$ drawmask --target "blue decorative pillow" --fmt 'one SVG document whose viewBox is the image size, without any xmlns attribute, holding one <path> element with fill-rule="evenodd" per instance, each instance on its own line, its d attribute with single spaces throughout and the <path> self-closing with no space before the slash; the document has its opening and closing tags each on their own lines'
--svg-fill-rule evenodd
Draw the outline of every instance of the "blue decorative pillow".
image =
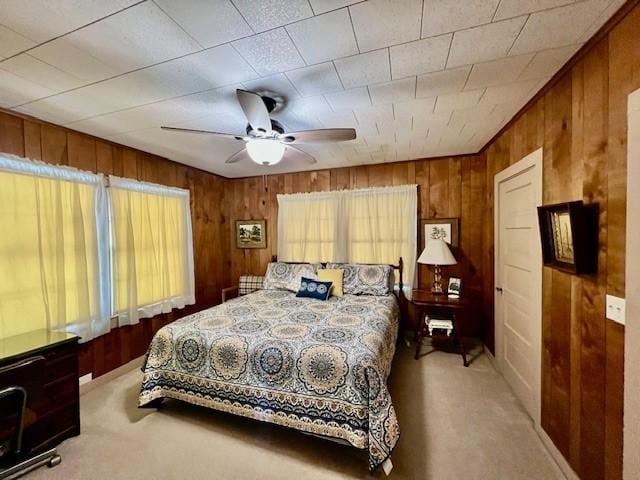
<svg viewBox="0 0 640 480">
<path fill-rule="evenodd" d="M 322 300 L 328 300 L 333 283 L 331 282 L 323 282 L 313 279 L 302 277 L 300 287 L 295 297 L 312 298 Z"/>
</svg>

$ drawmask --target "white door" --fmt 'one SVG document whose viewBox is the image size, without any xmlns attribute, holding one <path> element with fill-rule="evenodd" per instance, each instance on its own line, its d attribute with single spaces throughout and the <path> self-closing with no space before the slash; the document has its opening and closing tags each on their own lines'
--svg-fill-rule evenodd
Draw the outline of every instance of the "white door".
<svg viewBox="0 0 640 480">
<path fill-rule="evenodd" d="M 542 258 L 536 207 L 542 203 L 542 148 L 498 174 L 495 178 L 495 277 L 496 357 L 498 365 L 503 375 L 536 423 L 540 422 L 541 394 L 541 362 Z"/>
</svg>

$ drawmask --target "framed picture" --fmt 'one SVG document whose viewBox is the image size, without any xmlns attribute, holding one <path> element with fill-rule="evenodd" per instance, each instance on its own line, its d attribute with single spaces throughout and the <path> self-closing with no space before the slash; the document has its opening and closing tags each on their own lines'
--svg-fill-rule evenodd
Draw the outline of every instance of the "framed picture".
<svg viewBox="0 0 640 480">
<path fill-rule="evenodd" d="M 597 205 L 585 206 L 582 201 L 569 202 L 538 207 L 538 213 L 544 264 L 569 273 L 582 274 L 596 273 L 597 269 L 597 239 L 598 235 L 597 224 Z"/>
<path fill-rule="evenodd" d="M 266 248 L 266 220 L 236 220 L 236 244 L 237 248 Z"/>
<path fill-rule="evenodd" d="M 453 247 L 459 247 L 459 218 L 443 218 L 421 219 L 421 227 L 422 247 L 424 247 L 427 241 L 431 239 L 441 239 Z"/>
<path fill-rule="evenodd" d="M 447 293 L 449 297 L 459 297 L 461 293 L 461 280 L 460 278 L 450 277 L 449 279 Z"/>
</svg>

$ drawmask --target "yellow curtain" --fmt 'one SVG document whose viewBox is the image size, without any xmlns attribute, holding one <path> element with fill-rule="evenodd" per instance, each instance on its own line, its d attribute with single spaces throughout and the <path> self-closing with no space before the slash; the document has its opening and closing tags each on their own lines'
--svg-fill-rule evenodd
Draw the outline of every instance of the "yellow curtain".
<svg viewBox="0 0 640 480">
<path fill-rule="evenodd" d="M 0 338 L 40 329 L 67 330 L 81 335 L 83 342 L 109 330 L 108 302 L 101 288 L 100 276 L 107 272 L 100 264 L 97 211 L 103 187 L 99 176 L 1 156 L 0 161 L 0 219 L 4 229 L 0 237 Z"/>
<path fill-rule="evenodd" d="M 283 195 L 278 195 L 278 257 L 282 261 L 323 262 L 339 260 L 338 244 L 337 240 L 339 225 L 339 199 L 332 191 L 328 193 Z"/>
<path fill-rule="evenodd" d="M 347 221 L 346 225 L 347 255 L 349 262 L 358 263 L 380 263 L 396 264 L 401 256 L 404 262 L 403 273 L 405 285 L 411 287 L 413 282 L 416 258 L 417 238 L 417 189 L 415 185 L 349 191 L 344 198 Z"/>
<path fill-rule="evenodd" d="M 189 192 L 185 190 L 159 186 L 110 177 L 110 187 L 112 230 L 112 258 L 114 294 L 114 307 L 120 324 L 137 323 L 139 318 L 151 317 L 157 314 L 170 312 L 172 308 L 182 308 L 187 304 L 195 304 L 191 224 L 189 200 Z"/>
<path fill-rule="evenodd" d="M 278 256 L 282 261 L 377 263 L 396 264 L 402 255 L 404 262 L 404 284 L 410 288 L 413 282 L 415 268 L 417 241 L 417 185 L 404 186 L 284 195 L 278 195 Z"/>
</svg>

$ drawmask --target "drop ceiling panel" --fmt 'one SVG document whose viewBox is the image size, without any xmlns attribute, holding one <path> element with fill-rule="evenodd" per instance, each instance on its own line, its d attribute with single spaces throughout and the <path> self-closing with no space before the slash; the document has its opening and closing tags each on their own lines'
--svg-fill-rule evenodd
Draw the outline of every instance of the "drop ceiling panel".
<svg viewBox="0 0 640 480">
<path fill-rule="evenodd" d="M 527 20 L 526 16 L 516 18 L 493 23 L 457 32 L 454 35 L 447 64 L 448 68 L 496 59 L 507 55 L 523 26 Z"/>
<path fill-rule="evenodd" d="M 284 28 L 280 28 L 232 42 L 236 49 L 260 75 L 265 76 L 274 74 L 301 67 L 305 65 L 303 60 Z"/>
<path fill-rule="evenodd" d="M 471 66 L 464 67 L 426 74 L 417 77 L 417 81 L 416 98 L 434 97 L 438 95 L 458 92 L 463 90 L 465 84 L 471 70 Z"/>
<path fill-rule="evenodd" d="M 303 96 L 313 96 L 343 90 L 343 88 L 333 63 L 330 62 L 319 64 L 291 71 L 286 74 L 289 79 L 299 93 Z"/>
<path fill-rule="evenodd" d="M 30 0 L 3 0 L 2 5 L 1 23 L 7 27 L 36 42 L 40 43 L 69 32 L 122 10 L 129 6 L 133 5 L 139 0 L 87 0 L 79 1 L 57 0 L 38 1 Z"/>
<path fill-rule="evenodd" d="M 144 2 L 109 17 L 101 21 L 80 29 L 66 36 L 66 40 L 78 49 L 86 52 L 120 73 L 147 66 L 200 50 L 200 45 L 194 40 L 154 3 Z"/>
<path fill-rule="evenodd" d="M 285 27 L 307 64 L 313 64 L 351 55 L 357 54 L 358 50 L 347 9 L 341 9 L 301 21 Z"/>
<path fill-rule="evenodd" d="M 531 15 L 509 54 L 514 55 L 544 49 L 564 46 L 576 43 L 580 40 L 583 33 L 596 21 L 611 2 L 611 0 L 589 0 L 554 9 L 542 11 Z"/>
<path fill-rule="evenodd" d="M 483 24 L 490 23 L 495 13 L 500 0 L 425 0 L 423 9 L 422 36 L 424 38 L 451 32 L 468 28 Z"/>
<path fill-rule="evenodd" d="M 307 0 L 234 0 L 234 3 L 242 15 L 256 32 L 261 32 L 281 26 L 306 18 L 311 17 L 313 13 Z"/>
<path fill-rule="evenodd" d="M 420 29 L 422 0 L 378 0 L 359 3 L 349 8 L 359 47 L 362 52 L 419 39 L 420 37 Z"/>
<path fill-rule="evenodd" d="M 527 67 L 533 58 L 533 54 L 519 55 L 521 56 L 509 57 L 474 65 L 465 86 L 465 90 L 472 90 L 484 87 L 494 86 L 516 81 Z"/>
<path fill-rule="evenodd" d="M 391 80 L 391 75 L 388 49 L 383 49 L 337 60 L 334 62 L 342 83 L 346 89 L 368 85 L 387 81 Z"/>
<path fill-rule="evenodd" d="M 449 34 L 412 42 L 396 46 L 390 47 L 390 54 L 393 79 L 399 79 L 405 77 L 418 75 L 435 71 L 443 70 L 445 67 L 453 35 Z"/>
<path fill-rule="evenodd" d="M 181 0 L 177 2 L 173 0 L 154 0 L 157 5 L 178 24 L 194 39 L 203 47 L 210 47 L 248 36 L 254 33 L 240 13 L 229 0 Z"/>
<path fill-rule="evenodd" d="M 35 42 L 12 30 L 0 24 L 0 59 L 8 57 L 35 46 Z"/>
<path fill-rule="evenodd" d="M 386 82 L 369 86 L 369 90 L 372 102 L 372 103 L 377 104 L 385 103 L 389 104 L 397 102 L 404 102 L 412 100 L 415 98 L 416 83 L 416 77 L 409 77 L 403 79 Z"/>
<path fill-rule="evenodd" d="M 38 1 L 0 0 L 0 105 L 224 175 L 239 176 L 474 152 L 502 127 L 615 11 L 625 0 L 354 0 L 183 0 Z M 355 127 L 358 137 L 351 142 L 303 147 L 318 159 L 318 165 L 309 165 L 287 158 L 270 170 L 248 162 L 230 166 L 223 162 L 239 148 L 236 141 L 163 131 L 161 125 L 189 126 L 242 133 L 247 123 L 234 94 L 238 87 L 274 97 L 278 105 L 271 115 L 288 131 L 337 127 Z"/>
</svg>

